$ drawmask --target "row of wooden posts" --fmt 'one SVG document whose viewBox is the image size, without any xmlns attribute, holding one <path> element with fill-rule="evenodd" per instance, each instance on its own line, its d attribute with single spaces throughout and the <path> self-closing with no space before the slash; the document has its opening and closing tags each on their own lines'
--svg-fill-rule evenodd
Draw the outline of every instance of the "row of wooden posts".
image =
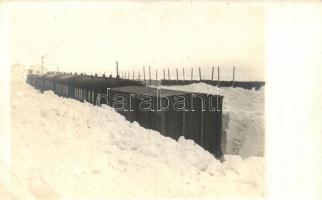
<svg viewBox="0 0 322 200">
<path fill-rule="evenodd" d="M 130 79 L 131 73 L 130 71 L 124 72 L 122 70 L 120 78 L 126 79 Z M 164 80 L 171 80 L 170 74 L 170 70 L 168 67 L 167 72 L 167 79 L 166 78 L 166 69 L 163 69 L 163 78 Z M 149 79 L 150 86 L 152 82 L 151 75 L 151 70 L 149 65 L 148 69 Z M 217 70 L 217 80 L 219 83 L 220 79 L 220 69 L 218 65 Z M 233 75 L 232 80 L 234 86 L 235 78 L 235 65 L 233 68 Z M 143 66 L 143 79 L 144 83 L 146 81 L 145 72 L 145 66 Z M 215 68 L 213 66 L 212 68 L 212 72 L 211 81 L 214 81 L 214 72 Z M 201 69 L 199 66 L 199 80 L 202 81 L 202 76 Z M 183 67 L 182 71 L 183 79 L 185 82 L 185 69 Z M 178 72 L 178 68 L 176 68 L 176 80 L 179 81 Z M 141 77 L 140 73 L 140 69 L 138 72 L 137 80 L 140 81 L 140 77 Z M 133 69 L 132 74 L 132 78 L 134 81 L 135 77 L 135 72 Z M 193 68 L 191 68 L 191 82 L 193 79 Z M 156 68 L 156 79 L 154 80 L 158 80 L 158 71 Z M 117 69 L 117 75 L 118 73 L 118 67 Z"/>
</svg>

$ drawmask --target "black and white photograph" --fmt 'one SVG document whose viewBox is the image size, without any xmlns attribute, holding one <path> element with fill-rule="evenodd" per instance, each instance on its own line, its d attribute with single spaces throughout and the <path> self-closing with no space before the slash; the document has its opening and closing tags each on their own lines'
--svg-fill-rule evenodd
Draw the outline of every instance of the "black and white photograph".
<svg viewBox="0 0 322 200">
<path fill-rule="evenodd" d="M 321 2 L 259 1 L 223 1 L 171 0 L 148 1 L 0 1 L 1 118 L 0 127 L 0 199 L 172 199 L 322 199 L 321 147 L 322 135 L 321 120 L 322 100 L 320 79 L 322 72 L 322 6 Z"/>
</svg>

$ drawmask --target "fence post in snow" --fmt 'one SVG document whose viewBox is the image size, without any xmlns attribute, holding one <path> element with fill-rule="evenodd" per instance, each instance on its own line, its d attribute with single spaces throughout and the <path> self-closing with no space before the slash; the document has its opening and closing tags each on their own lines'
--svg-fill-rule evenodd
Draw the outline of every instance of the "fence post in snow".
<svg viewBox="0 0 322 200">
<path fill-rule="evenodd" d="M 145 84 L 145 66 L 143 66 L 143 78 Z"/>
<path fill-rule="evenodd" d="M 202 80 L 201 75 L 201 70 L 199 66 L 199 76 L 200 82 Z"/>
<path fill-rule="evenodd" d="M 178 69 L 176 67 L 176 78 L 178 82 Z"/>
<path fill-rule="evenodd" d="M 191 82 L 193 79 L 193 68 L 191 68 Z"/>
<path fill-rule="evenodd" d="M 116 78 L 119 78 L 119 74 L 118 65 L 118 61 L 116 61 Z"/>
<path fill-rule="evenodd" d="M 212 74 L 211 81 L 213 81 L 214 69 L 214 65 L 212 69 Z"/>
<path fill-rule="evenodd" d="M 158 85 L 158 70 L 156 68 L 156 85 Z"/>
<path fill-rule="evenodd" d="M 133 81 L 135 76 L 135 71 L 133 69 L 132 76 Z"/>
<path fill-rule="evenodd" d="M 140 69 L 138 72 L 138 81 L 140 81 Z"/>
<path fill-rule="evenodd" d="M 168 80 L 170 80 L 170 71 L 168 67 Z"/>
<path fill-rule="evenodd" d="M 151 77 L 150 64 L 149 67 L 149 83 L 151 86 Z"/>
<path fill-rule="evenodd" d="M 235 65 L 233 68 L 233 81 L 232 85 L 234 88 L 235 75 Z"/>
<path fill-rule="evenodd" d="M 185 82 L 185 72 L 183 67 L 183 79 Z"/>
<path fill-rule="evenodd" d="M 165 80 L 166 79 L 165 74 L 165 67 L 163 70 L 163 79 Z"/>
<path fill-rule="evenodd" d="M 220 82 L 220 70 L 218 65 L 218 78 L 217 85 L 219 88 Z"/>
</svg>

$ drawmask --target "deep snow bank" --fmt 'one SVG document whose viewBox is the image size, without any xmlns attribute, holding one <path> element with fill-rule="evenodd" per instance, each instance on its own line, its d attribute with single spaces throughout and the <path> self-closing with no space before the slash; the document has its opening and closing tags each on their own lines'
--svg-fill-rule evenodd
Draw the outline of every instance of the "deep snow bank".
<svg viewBox="0 0 322 200">
<path fill-rule="evenodd" d="M 48 91 L 43 94 L 26 84 L 20 76 L 14 75 L 11 86 L 12 152 L 12 176 L 19 178 L 18 184 L 11 187 L 11 192 L 18 198 L 24 199 L 27 194 L 36 198 L 78 198 L 83 197 L 94 198 L 143 196 L 148 197 L 160 196 L 165 197 L 199 197 L 222 196 L 262 196 L 264 192 L 264 159 L 260 157 L 253 157 L 243 160 L 238 156 L 232 156 L 226 155 L 226 161 L 222 164 L 210 154 L 192 141 L 181 138 L 178 142 L 162 135 L 155 131 L 144 129 L 137 124 L 128 122 L 123 117 L 108 107 L 97 107 L 71 99 L 61 98 Z"/>
<path fill-rule="evenodd" d="M 265 105 L 264 101 L 265 87 L 261 87 L 261 89 L 257 91 L 240 88 L 220 88 L 203 83 L 196 83 L 194 84 L 179 86 L 169 86 L 171 87 L 160 86 L 163 88 L 169 88 L 186 91 L 195 92 L 199 92 L 211 94 L 217 94 L 224 95 L 223 110 L 223 121 L 227 136 L 226 153 L 229 154 L 236 154 L 246 158 L 250 156 L 264 156 L 265 142 L 264 105 Z"/>
</svg>

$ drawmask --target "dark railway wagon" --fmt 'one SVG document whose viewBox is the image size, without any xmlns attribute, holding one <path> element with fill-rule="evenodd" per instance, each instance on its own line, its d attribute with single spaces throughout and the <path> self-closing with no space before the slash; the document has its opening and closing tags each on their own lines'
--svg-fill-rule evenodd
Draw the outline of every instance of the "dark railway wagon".
<svg viewBox="0 0 322 200">
<path fill-rule="evenodd" d="M 55 81 L 58 76 L 61 76 L 61 74 L 55 73 L 51 73 L 49 74 L 44 76 L 44 90 L 51 90 L 55 92 L 56 84 L 56 82 Z"/>
<path fill-rule="evenodd" d="M 36 82 L 35 85 L 36 89 L 39 89 L 42 93 L 45 89 L 44 86 L 44 82 L 46 74 L 42 74 L 40 75 L 36 75 L 36 79 L 35 77 Z"/>
<path fill-rule="evenodd" d="M 138 81 L 114 78 L 92 76 L 62 73 L 48 73 L 46 74 L 28 74 L 26 82 L 41 91 L 52 90 L 58 95 L 83 101 L 85 100 L 95 105 L 105 103 L 113 107 L 130 121 L 136 121 L 143 127 L 155 130 L 166 136 L 177 139 L 181 136 L 193 140 L 198 144 L 210 152 L 214 154 L 216 158 L 222 158 L 221 142 L 222 96 L 187 92 L 164 89 L 145 87 Z M 100 95 L 107 95 L 107 98 L 101 98 L 101 101 L 96 101 Z M 117 98 L 124 96 L 122 100 Z M 209 108 L 215 106 L 215 110 Z"/>
<path fill-rule="evenodd" d="M 125 80 L 113 78 L 104 77 L 86 76 L 79 76 L 75 78 L 74 78 L 73 82 L 75 89 L 75 99 L 81 100 L 85 100 L 95 105 L 96 105 L 96 100 L 98 96 L 103 94 L 107 94 L 107 88 L 112 88 L 122 86 L 135 86 L 142 85 L 140 82 L 136 81 L 129 80 Z M 101 104 L 107 104 L 106 100 L 103 98 L 101 98 Z"/>
<path fill-rule="evenodd" d="M 218 95 L 212 95 L 197 93 L 193 93 L 164 89 L 160 90 L 156 88 L 132 86 L 133 87 L 120 87 L 109 89 L 109 105 L 113 107 L 118 112 L 125 116 L 126 119 L 130 121 L 137 121 L 141 126 L 158 131 L 162 134 L 177 140 L 181 136 L 193 140 L 210 152 L 214 154 L 216 158 L 220 158 L 222 155 L 221 144 L 221 134 L 222 102 L 223 97 Z"/>
<path fill-rule="evenodd" d="M 26 82 L 34 87 L 36 86 L 36 81 L 37 75 L 33 74 L 29 73 L 31 74 L 27 74 L 27 78 Z"/>
<path fill-rule="evenodd" d="M 54 91 L 57 95 L 70 98 L 74 98 L 75 97 L 74 88 L 74 80 L 77 76 L 70 73 L 65 73 L 67 74 L 62 74 L 54 78 L 55 87 Z"/>
</svg>

